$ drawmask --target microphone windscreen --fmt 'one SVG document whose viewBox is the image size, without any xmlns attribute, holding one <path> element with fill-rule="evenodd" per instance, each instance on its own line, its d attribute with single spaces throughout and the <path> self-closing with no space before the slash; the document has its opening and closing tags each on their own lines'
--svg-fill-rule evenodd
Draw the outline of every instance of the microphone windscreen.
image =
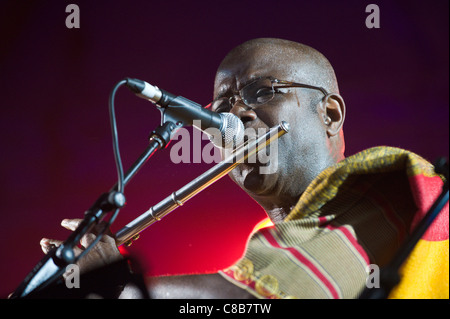
<svg viewBox="0 0 450 319">
<path fill-rule="evenodd" d="M 244 138 L 244 133 L 245 129 L 242 121 L 236 116 L 230 113 L 220 113 L 223 123 L 221 130 L 222 138 L 222 143 L 221 147 L 228 148 L 234 148 L 238 146 L 243 142 Z"/>
</svg>

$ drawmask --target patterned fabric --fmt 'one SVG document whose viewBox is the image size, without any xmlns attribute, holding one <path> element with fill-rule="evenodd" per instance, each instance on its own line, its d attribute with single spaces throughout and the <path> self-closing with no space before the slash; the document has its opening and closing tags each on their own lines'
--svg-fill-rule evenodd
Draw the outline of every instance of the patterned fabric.
<svg viewBox="0 0 450 319">
<path fill-rule="evenodd" d="M 375 147 L 354 155 L 323 171 L 307 188 L 294 208 L 283 222 L 260 229 L 252 234 L 248 242 L 244 256 L 234 265 L 220 272 L 223 277 L 259 298 L 357 298 L 365 287 L 369 272 L 368 265 L 375 264 L 380 268 L 391 260 L 407 236 L 425 214 L 435 199 L 440 194 L 443 183 L 441 178 L 434 173 L 433 166 L 422 158 L 408 151 L 390 147 Z M 417 246 L 402 270 L 402 282 L 391 294 L 390 298 L 448 298 L 448 233 L 448 203 Z"/>
</svg>

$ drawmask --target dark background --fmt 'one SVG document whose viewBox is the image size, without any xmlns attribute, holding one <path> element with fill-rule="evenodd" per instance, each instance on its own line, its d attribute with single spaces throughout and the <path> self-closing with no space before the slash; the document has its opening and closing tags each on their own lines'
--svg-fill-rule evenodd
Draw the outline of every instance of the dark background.
<svg viewBox="0 0 450 319">
<path fill-rule="evenodd" d="M 71 233 L 58 225 L 63 218 L 81 218 L 97 197 L 116 182 L 108 109 L 108 96 L 114 84 L 125 77 L 136 77 L 205 105 L 212 99 L 213 80 L 217 66 L 231 48 L 249 39 L 259 37 L 278 37 L 305 43 L 321 51 L 334 66 L 347 108 L 347 116 L 344 128 L 348 156 L 371 146 L 388 145 L 409 149 L 432 161 L 439 156 L 448 156 L 449 17 L 447 0 L 420 1 L 209 1 L 53 1 L 2 1 L 0 7 L 0 101 L 1 105 L 0 130 L 1 141 L 0 260 L 0 298 L 16 288 L 43 255 L 38 244 L 42 237 L 66 239 Z M 156 275 L 215 271 L 227 266 L 241 256 L 248 235 L 254 225 L 265 217 L 264 212 L 226 177 L 144 232 L 128 252 L 140 260 L 146 273 Z M 167 149 L 156 154 L 126 187 L 127 204 L 112 228 L 116 231 L 155 204 L 205 171 L 210 164 L 172 164 Z M 121 152 L 125 167 L 129 167 L 146 147 L 148 134 L 159 124 L 160 114 L 151 104 L 134 96 L 124 87 L 118 91 L 116 102 Z M 370 3 L 379 4 L 381 14 L 381 29 L 367 29 L 365 7 Z M 81 27 L 76 29 L 65 28 L 66 6 L 75 2 L 80 8 Z"/>
</svg>

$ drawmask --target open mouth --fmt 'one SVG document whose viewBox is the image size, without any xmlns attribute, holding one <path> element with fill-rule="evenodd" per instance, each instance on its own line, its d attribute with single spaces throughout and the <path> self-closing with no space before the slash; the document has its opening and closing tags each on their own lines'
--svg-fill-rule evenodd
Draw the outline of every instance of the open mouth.
<svg viewBox="0 0 450 319">
<path fill-rule="evenodd" d="M 244 170 L 253 171 L 252 175 L 256 173 L 261 174 L 271 174 L 275 172 L 277 168 L 278 143 L 277 138 L 273 139 L 273 135 L 266 134 L 270 131 L 266 128 L 258 128 L 257 130 L 252 128 L 246 128 L 246 133 L 243 138 L 242 143 L 236 147 L 232 148 L 224 149 L 223 158 L 230 158 L 234 155 L 233 161 L 237 161 L 242 164 L 239 164 L 241 172 L 244 173 Z M 242 156 L 246 157 L 244 161 Z"/>
</svg>

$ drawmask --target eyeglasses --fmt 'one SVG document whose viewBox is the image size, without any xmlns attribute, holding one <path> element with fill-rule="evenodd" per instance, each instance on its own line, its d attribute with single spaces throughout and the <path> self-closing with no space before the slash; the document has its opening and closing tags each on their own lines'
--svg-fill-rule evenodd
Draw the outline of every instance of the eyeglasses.
<svg viewBox="0 0 450 319">
<path fill-rule="evenodd" d="M 244 86 L 238 93 L 240 98 L 244 104 L 252 109 L 260 105 L 265 104 L 273 100 L 277 93 L 283 93 L 278 89 L 283 88 L 290 88 L 292 87 L 312 89 L 321 91 L 325 96 L 329 94 L 324 88 L 293 82 L 280 80 L 270 77 L 260 78 Z M 237 101 L 236 94 L 231 97 L 224 97 L 216 99 L 211 103 L 211 109 L 216 112 L 229 112 Z"/>
</svg>

